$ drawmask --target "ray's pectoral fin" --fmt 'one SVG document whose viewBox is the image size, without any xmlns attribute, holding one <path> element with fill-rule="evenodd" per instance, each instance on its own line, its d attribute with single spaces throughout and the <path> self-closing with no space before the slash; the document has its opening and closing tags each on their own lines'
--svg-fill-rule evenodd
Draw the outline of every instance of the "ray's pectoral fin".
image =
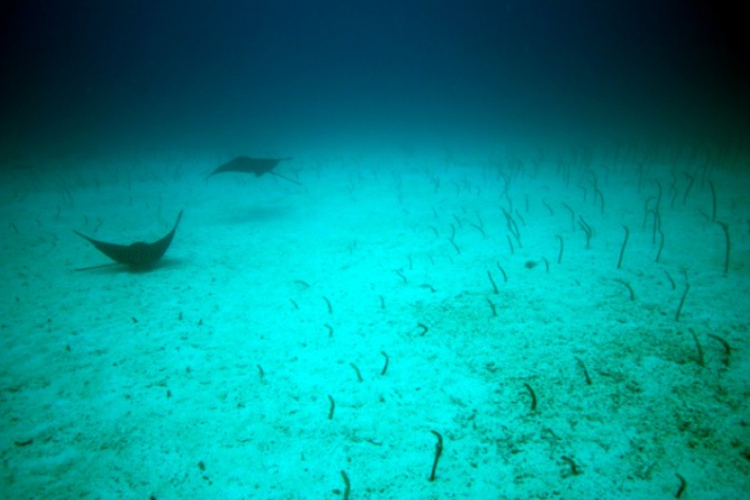
<svg viewBox="0 0 750 500">
<path fill-rule="evenodd" d="M 93 239 L 77 231 L 74 232 L 88 241 L 101 252 L 113 260 L 117 263 L 128 265 L 132 267 L 145 267 L 159 260 L 170 246 L 177 228 L 181 219 L 182 211 L 180 211 L 174 226 L 172 230 L 165 236 L 154 243 L 136 242 L 129 245 L 123 245 L 105 242 Z M 78 269 L 81 270 L 92 269 L 92 267 Z"/>
</svg>

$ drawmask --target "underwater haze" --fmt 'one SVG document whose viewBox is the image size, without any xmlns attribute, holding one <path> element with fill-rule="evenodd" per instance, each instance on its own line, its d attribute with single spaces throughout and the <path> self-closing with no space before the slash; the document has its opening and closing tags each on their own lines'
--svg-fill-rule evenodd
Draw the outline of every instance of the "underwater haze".
<svg viewBox="0 0 750 500">
<path fill-rule="evenodd" d="M 52 2 L 6 1 L 0 9 L 3 75 L 0 90 L 0 498 L 181 499 L 741 499 L 750 498 L 750 69 L 739 7 L 684 1 L 285 0 L 196 2 Z"/>
<path fill-rule="evenodd" d="M 669 0 L 652 2 L 426 0 L 369 2 L 278 0 L 274 1 L 164 2 L 15 2 L 4 8 L 3 34 L 6 57 L 3 85 L 3 148 L 10 153 L 64 155 L 82 152 L 105 154 L 115 151 L 215 148 L 283 153 L 331 148 L 418 148 L 466 142 L 485 145 L 507 140 L 583 137 L 590 141 L 640 134 L 644 136 L 724 130 L 747 124 L 747 65 L 736 12 Z"/>
</svg>

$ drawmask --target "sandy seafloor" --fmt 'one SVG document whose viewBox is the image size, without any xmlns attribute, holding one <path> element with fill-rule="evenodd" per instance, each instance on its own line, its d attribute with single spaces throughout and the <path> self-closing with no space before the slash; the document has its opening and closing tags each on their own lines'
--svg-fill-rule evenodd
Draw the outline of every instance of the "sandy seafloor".
<svg viewBox="0 0 750 500">
<path fill-rule="evenodd" d="M 195 157 L 176 154 L 5 165 L 1 185 L 2 359 L 0 363 L 1 498 L 184 499 L 342 499 L 346 496 L 341 470 L 351 479 L 350 499 L 639 499 L 674 498 L 684 477 L 683 499 L 750 499 L 750 332 L 750 181 L 740 167 L 689 159 L 672 151 L 651 154 L 648 146 L 620 155 L 610 146 L 550 151 L 531 149 L 403 154 L 369 153 L 299 155 L 276 169 L 302 182 L 302 187 L 272 176 L 218 175 L 205 182 L 205 174 L 232 156 L 218 153 Z M 107 263 L 108 259 L 72 230 L 117 243 L 156 240 L 170 230 L 180 209 L 185 212 L 171 247 L 158 267 L 144 273 L 117 266 L 77 272 L 75 268 Z M 724 275 L 725 236 L 714 219 L 709 179 L 717 194 L 716 220 L 726 223 L 731 237 L 730 268 Z M 665 245 L 658 264 L 653 209 L 658 205 Z M 437 441 L 431 430 L 442 434 L 444 446 L 434 481 L 428 481 Z M 631 232 L 620 270 L 617 265 L 625 227 Z M 678 322 L 675 314 L 687 283 L 690 287 Z M 593 230 L 589 250 L 579 217 Z M 503 209 L 519 229 L 513 236 Z M 702 365 L 691 330 L 703 349 Z M 535 411 L 527 385 L 537 394 Z M 565 250 L 558 264 L 560 237 Z M 331 420 L 329 396 L 336 402 Z"/>
</svg>

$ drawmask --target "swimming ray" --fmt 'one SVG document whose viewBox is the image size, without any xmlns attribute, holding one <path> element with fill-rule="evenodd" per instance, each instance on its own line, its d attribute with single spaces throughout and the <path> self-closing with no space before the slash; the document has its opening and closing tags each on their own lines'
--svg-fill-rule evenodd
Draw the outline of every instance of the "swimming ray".
<svg viewBox="0 0 750 500">
<path fill-rule="evenodd" d="M 127 265 L 133 268 L 144 268 L 149 266 L 160 259 L 165 253 L 171 244 L 182 216 L 181 210 L 171 231 L 162 238 L 152 243 L 136 242 L 129 245 L 122 245 L 100 241 L 89 237 L 77 231 L 74 232 L 91 243 L 94 247 L 117 263 Z M 75 269 L 79 271 L 108 266 L 113 264 L 106 264 L 97 266 Z"/>
<path fill-rule="evenodd" d="M 301 186 L 301 183 L 295 180 L 273 171 L 280 161 L 284 161 L 291 160 L 291 157 L 274 159 L 264 158 L 252 158 L 245 156 L 239 156 L 219 166 L 207 176 L 207 178 L 220 173 L 229 172 L 254 173 L 257 178 L 264 174 L 268 173 Z"/>
</svg>

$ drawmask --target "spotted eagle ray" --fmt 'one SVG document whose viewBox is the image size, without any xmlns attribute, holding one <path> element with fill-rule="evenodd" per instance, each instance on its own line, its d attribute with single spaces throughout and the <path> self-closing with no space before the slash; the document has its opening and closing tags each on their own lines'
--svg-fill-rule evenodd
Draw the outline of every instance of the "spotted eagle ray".
<svg viewBox="0 0 750 500">
<path fill-rule="evenodd" d="M 171 243 L 182 216 L 181 210 L 173 227 L 167 235 L 152 243 L 136 242 L 129 245 L 123 245 L 99 241 L 89 237 L 77 231 L 74 232 L 91 243 L 96 248 L 101 252 L 110 258 L 116 262 L 114 263 L 76 269 L 76 271 L 81 271 L 114 265 L 116 263 L 128 265 L 132 268 L 145 268 L 157 261 L 164 255 Z"/>
<path fill-rule="evenodd" d="M 291 157 L 275 159 L 252 158 L 245 156 L 239 156 L 221 165 L 208 175 L 206 179 L 218 173 L 229 172 L 254 173 L 257 178 L 264 174 L 268 173 L 301 186 L 301 183 L 295 180 L 278 173 L 272 170 L 282 161 L 291 160 Z"/>
</svg>

